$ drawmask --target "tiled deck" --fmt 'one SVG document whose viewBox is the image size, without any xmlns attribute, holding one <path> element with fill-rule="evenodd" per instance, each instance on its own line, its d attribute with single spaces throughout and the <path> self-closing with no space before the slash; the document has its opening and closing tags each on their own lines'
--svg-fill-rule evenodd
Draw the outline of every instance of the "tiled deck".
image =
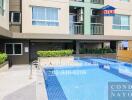
<svg viewBox="0 0 132 100">
<path fill-rule="evenodd" d="M 29 69 L 30 66 L 28 65 L 16 65 L 14 66 L 8 71 L 0 73 L 0 100 L 46 100 L 47 98 L 46 94 L 45 96 L 44 93 L 45 91 L 44 90 L 43 75 L 42 77 L 41 72 L 35 69 L 33 69 L 33 72 L 32 79 L 29 79 L 30 70 Z"/>
</svg>

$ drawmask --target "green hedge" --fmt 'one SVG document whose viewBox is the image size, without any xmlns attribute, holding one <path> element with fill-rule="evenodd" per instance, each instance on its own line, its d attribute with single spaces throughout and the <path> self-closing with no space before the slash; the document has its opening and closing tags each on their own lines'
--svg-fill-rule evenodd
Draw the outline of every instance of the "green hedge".
<svg viewBox="0 0 132 100">
<path fill-rule="evenodd" d="M 4 63 L 7 59 L 7 54 L 3 53 L 0 53 L 0 64 Z"/>
<path fill-rule="evenodd" d="M 84 49 L 80 49 L 80 53 L 83 54 L 99 54 L 112 53 L 116 53 L 116 50 L 114 50 L 107 48 L 94 49 L 82 48 Z"/>
<path fill-rule="evenodd" d="M 73 54 L 73 50 L 54 50 L 52 51 L 37 51 L 37 55 L 40 57 L 58 57 L 65 56 L 69 56 Z"/>
</svg>

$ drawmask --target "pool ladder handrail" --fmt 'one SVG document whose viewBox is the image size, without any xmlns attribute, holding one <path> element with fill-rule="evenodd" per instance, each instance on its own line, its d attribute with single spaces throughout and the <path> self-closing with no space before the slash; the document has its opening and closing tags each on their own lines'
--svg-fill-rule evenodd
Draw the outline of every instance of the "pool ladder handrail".
<svg viewBox="0 0 132 100">
<path fill-rule="evenodd" d="M 35 60 L 31 63 L 30 68 L 30 72 L 29 79 L 32 79 L 32 75 L 33 71 L 31 70 L 33 70 L 33 66 L 34 64 L 35 68 L 40 69 L 39 67 L 39 63 L 38 60 Z"/>
</svg>

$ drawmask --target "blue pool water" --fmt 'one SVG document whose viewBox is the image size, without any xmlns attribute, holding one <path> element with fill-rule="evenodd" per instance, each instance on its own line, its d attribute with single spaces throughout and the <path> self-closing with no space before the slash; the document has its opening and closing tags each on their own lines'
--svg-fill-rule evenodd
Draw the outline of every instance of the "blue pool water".
<svg viewBox="0 0 132 100">
<path fill-rule="evenodd" d="M 132 77 L 132 64 L 130 63 L 123 62 L 112 59 L 100 58 L 79 58 L 82 60 L 87 62 L 91 62 L 89 61 L 97 63 L 99 66 L 100 67 L 105 67 L 103 66 L 108 65 L 110 68 L 109 72 L 111 72 L 116 71 L 113 73 L 118 74 L 119 70 L 121 69 L 122 70 L 126 70 L 130 72 L 131 74 L 130 76 Z M 123 76 L 126 77 L 128 76 Z M 132 80 L 131 78 L 130 80 Z"/>
<path fill-rule="evenodd" d="M 101 68 L 93 66 L 89 65 L 91 66 L 70 67 L 58 68 L 46 68 L 44 71 L 45 81 L 48 98 L 50 100 L 108 100 L 108 82 L 127 82 L 132 81 L 131 77 L 125 76 L 111 70 L 105 70 Z M 106 63 L 105 63 L 105 59 L 93 59 L 95 58 L 89 60 L 94 60 L 98 62 L 104 63 L 104 64 L 109 63 L 115 64 L 115 63 L 107 60 Z M 86 58 L 85 61 L 87 61 Z M 115 62 L 117 63 L 119 62 Z"/>
</svg>

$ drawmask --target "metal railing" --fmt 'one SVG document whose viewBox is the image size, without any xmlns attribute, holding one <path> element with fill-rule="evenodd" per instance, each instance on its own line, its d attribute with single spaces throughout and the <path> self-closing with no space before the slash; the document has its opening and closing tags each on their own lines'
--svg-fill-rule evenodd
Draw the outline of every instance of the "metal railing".
<svg viewBox="0 0 132 100">
<path fill-rule="evenodd" d="M 96 4 L 104 4 L 104 0 L 91 0 L 91 3 Z"/>
<path fill-rule="evenodd" d="M 33 66 L 38 69 L 40 69 L 39 66 L 39 62 L 36 60 L 32 62 L 30 66 L 30 70 L 29 79 L 32 79 L 33 70 Z"/>
<path fill-rule="evenodd" d="M 84 0 L 71 0 L 69 1 L 80 2 L 84 2 Z"/>
<path fill-rule="evenodd" d="M 83 35 L 84 33 L 84 27 L 81 23 L 81 25 L 75 24 L 71 24 L 70 27 L 70 33 L 73 34 L 79 34 Z"/>
<path fill-rule="evenodd" d="M 104 25 L 100 23 L 91 23 L 91 34 L 94 35 L 104 35 Z"/>
</svg>

